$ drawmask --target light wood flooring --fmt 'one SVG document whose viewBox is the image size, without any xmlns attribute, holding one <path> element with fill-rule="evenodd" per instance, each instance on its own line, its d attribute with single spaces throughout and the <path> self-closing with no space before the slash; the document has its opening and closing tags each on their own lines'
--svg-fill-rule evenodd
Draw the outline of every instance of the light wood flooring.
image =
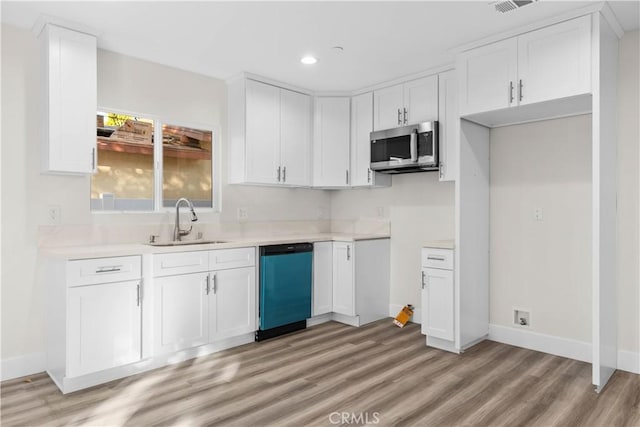
<svg viewBox="0 0 640 427">
<path fill-rule="evenodd" d="M 589 364 L 488 341 L 483 342 L 459 356 L 426 347 L 418 325 L 411 324 L 402 329 L 393 326 L 390 319 L 357 328 L 331 322 L 283 337 L 239 347 L 63 396 L 45 373 L 1 383 L 1 426 L 81 425 L 136 426 L 164 425 L 295 426 L 341 424 L 343 412 L 347 423 L 412 426 L 640 426 L 640 376 L 618 371 L 601 394 L 596 394 L 591 385 L 591 369 Z"/>
</svg>

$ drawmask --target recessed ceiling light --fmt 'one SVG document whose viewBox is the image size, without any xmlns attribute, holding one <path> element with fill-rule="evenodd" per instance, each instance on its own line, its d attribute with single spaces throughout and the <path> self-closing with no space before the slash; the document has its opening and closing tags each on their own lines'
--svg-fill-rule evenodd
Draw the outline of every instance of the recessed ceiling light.
<svg viewBox="0 0 640 427">
<path fill-rule="evenodd" d="M 310 55 L 308 55 L 301 58 L 300 62 L 303 64 L 308 65 L 312 65 L 316 63 L 317 63 L 317 59 L 314 57 Z"/>
</svg>

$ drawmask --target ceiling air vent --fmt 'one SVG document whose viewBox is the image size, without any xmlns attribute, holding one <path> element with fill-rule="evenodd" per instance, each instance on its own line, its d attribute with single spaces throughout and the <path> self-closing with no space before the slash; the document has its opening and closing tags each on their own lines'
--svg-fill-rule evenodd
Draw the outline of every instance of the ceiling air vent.
<svg viewBox="0 0 640 427">
<path fill-rule="evenodd" d="M 503 13 L 509 12 L 535 2 L 538 0 L 502 0 L 492 3 L 494 6 L 496 11 Z"/>
</svg>

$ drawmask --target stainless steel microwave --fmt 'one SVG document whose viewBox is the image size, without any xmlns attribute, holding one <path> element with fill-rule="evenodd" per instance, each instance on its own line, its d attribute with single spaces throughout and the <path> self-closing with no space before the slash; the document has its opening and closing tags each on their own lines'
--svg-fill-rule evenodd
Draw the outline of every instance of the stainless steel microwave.
<svg viewBox="0 0 640 427">
<path fill-rule="evenodd" d="M 371 170 L 386 173 L 403 173 L 438 170 L 438 121 L 431 121 L 418 124 L 374 132 L 370 132 L 371 159 L 370 166 Z"/>
</svg>

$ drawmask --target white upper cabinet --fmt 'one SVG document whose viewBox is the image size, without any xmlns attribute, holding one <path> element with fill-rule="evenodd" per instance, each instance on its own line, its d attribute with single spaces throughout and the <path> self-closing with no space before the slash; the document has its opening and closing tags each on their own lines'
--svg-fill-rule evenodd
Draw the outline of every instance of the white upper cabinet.
<svg viewBox="0 0 640 427">
<path fill-rule="evenodd" d="M 519 101 L 521 105 L 587 93 L 591 92 L 591 16 L 583 17 L 528 33 L 518 37 L 518 51 Z"/>
<path fill-rule="evenodd" d="M 281 114 L 281 137 L 280 156 L 282 169 L 280 177 L 283 184 L 299 186 L 309 186 L 311 179 L 311 122 L 311 98 L 303 94 L 282 89 L 280 102 Z"/>
<path fill-rule="evenodd" d="M 246 80 L 246 180 L 253 183 L 274 184 L 279 183 L 277 170 L 280 166 L 280 89 L 274 86 L 268 85 L 250 80 Z"/>
<path fill-rule="evenodd" d="M 460 126 L 459 122 L 458 101 L 458 88 L 457 75 L 455 69 L 439 74 L 439 172 L 439 177 L 440 181 L 451 181 L 455 180 L 458 165 L 457 156 L 459 148 L 459 132 Z"/>
<path fill-rule="evenodd" d="M 434 120 L 438 120 L 438 75 L 431 76 L 415 80 L 408 82 L 403 85 L 404 100 L 403 115 L 405 125 L 415 124 Z"/>
<path fill-rule="evenodd" d="M 239 79 L 228 85 L 229 128 L 229 183 L 238 183 L 298 186 L 310 186 L 311 182 L 310 160 L 311 150 L 311 97 L 307 95 L 249 79 Z"/>
<path fill-rule="evenodd" d="M 589 93 L 591 89 L 591 16 L 584 16 L 471 50 L 460 54 L 456 60 L 460 78 L 460 111 L 462 116 L 507 108 L 512 106 L 523 105 Z"/>
<path fill-rule="evenodd" d="M 403 108 L 404 104 L 403 95 L 403 84 L 398 85 L 374 91 L 374 130 L 388 129 L 403 125 Z"/>
<path fill-rule="evenodd" d="M 92 174 L 96 169 L 96 121 L 97 97 L 97 44 L 94 36 L 47 24 L 40 35 L 45 67 L 44 85 L 46 89 L 45 117 L 46 125 L 46 144 L 43 150 L 43 172 L 54 173 Z"/>
<path fill-rule="evenodd" d="M 464 53 L 458 57 L 457 63 L 460 79 L 460 111 L 461 115 L 506 108 L 512 105 L 516 101 L 515 85 L 517 81 L 517 39 L 508 39 L 503 41 L 484 46 Z"/>
<path fill-rule="evenodd" d="M 438 119 L 438 75 L 434 75 L 374 91 L 374 130 L 381 130 Z"/>
<path fill-rule="evenodd" d="M 371 145 L 370 138 L 370 134 L 373 130 L 373 92 L 368 92 L 351 98 L 351 166 L 350 170 L 351 176 L 351 186 L 388 186 L 392 183 L 390 175 L 386 175 L 374 172 L 370 169 L 370 151 Z"/>
<path fill-rule="evenodd" d="M 317 97 L 315 101 L 314 138 L 314 187 L 330 187 L 335 188 L 346 187 L 350 186 L 350 174 L 349 170 L 350 158 L 350 97 Z"/>
</svg>

